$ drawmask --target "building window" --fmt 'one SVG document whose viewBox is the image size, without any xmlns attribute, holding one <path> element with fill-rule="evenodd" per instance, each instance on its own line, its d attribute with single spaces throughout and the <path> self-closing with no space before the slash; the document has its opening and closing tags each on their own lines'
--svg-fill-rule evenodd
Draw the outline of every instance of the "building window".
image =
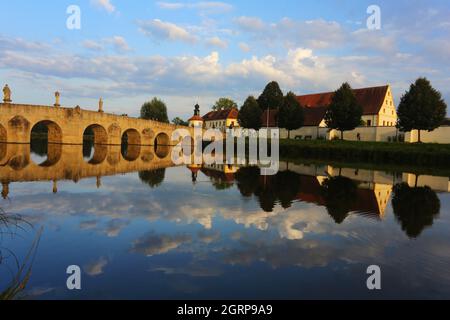
<svg viewBox="0 0 450 320">
<path fill-rule="evenodd" d="M 371 120 L 367 120 L 367 126 L 371 126 L 372 125 L 372 121 Z"/>
</svg>

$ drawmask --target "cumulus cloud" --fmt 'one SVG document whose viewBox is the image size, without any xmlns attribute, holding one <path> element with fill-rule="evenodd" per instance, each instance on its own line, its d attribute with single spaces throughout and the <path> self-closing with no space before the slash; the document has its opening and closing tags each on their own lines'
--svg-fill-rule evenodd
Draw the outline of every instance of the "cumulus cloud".
<svg viewBox="0 0 450 320">
<path fill-rule="evenodd" d="M 138 24 L 141 32 L 147 36 L 154 39 L 161 40 L 180 41 L 190 43 L 194 43 L 198 40 L 196 36 L 192 34 L 186 29 L 173 23 L 167 22 L 162 21 L 158 19 L 154 19 L 149 21 L 139 21 Z"/>
<path fill-rule="evenodd" d="M 112 13 L 116 11 L 116 7 L 111 3 L 111 0 L 91 0 L 91 3 L 96 6 L 102 9 L 107 11 L 108 13 Z"/>
<path fill-rule="evenodd" d="M 208 39 L 207 38 L 206 44 L 209 46 L 216 47 L 224 49 L 228 47 L 228 43 L 224 40 L 223 40 L 218 37 L 213 37 Z"/>
</svg>

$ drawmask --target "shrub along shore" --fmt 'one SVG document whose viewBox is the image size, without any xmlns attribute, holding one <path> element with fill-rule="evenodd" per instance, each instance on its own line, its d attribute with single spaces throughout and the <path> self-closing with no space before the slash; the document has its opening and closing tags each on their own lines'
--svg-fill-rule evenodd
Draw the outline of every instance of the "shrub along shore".
<svg viewBox="0 0 450 320">
<path fill-rule="evenodd" d="M 450 145 L 434 144 L 418 144 L 375 142 L 361 142 L 336 140 L 332 141 L 326 140 L 318 140 L 304 141 L 284 139 L 280 141 L 280 158 L 295 159 L 299 158 L 308 159 L 327 160 L 351 163 L 363 163 L 368 162 L 376 164 L 384 164 L 419 166 L 430 166 L 442 168 L 448 168 L 450 165 Z"/>
</svg>

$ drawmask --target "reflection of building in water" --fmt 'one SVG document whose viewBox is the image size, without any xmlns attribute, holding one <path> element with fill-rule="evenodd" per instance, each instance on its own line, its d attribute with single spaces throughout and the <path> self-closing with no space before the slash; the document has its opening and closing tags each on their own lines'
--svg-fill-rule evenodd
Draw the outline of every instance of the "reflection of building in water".
<svg viewBox="0 0 450 320">
<path fill-rule="evenodd" d="M 234 181 L 234 174 L 238 171 L 239 167 L 235 165 L 219 164 L 214 164 L 208 165 L 204 164 L 201 169 L 201 172 L 210 178 L 215 182 L 220 184 L 227 185 L 231 186 Z"/>
<path fill-rule="evenodd" d="M 187 168 L 191 171 L 191 175 L 192 181 L 194 184 L 197 182 L 198 174 L 202 167 L 202 165 L 194 164 L 192 164 L 187 166 Z"/>
<path fill-rule="evenodd" d="M 357 184 L 355 200 L 350 207 L 351 211 L 365 216 L 379 218 L 383 218 L 385 213 L 386 207 L 391 195 L 392 189 L 392 185 L 385 185 L 369 183 L 364 184 Z M 327 204 L 323 194 L 322 186 L 326 180 L 325 176 L 314 177 L 316 176 L 300 175 L 300 184 L 301 190 L 298 194 L 297 199 L 304 202 L 313 203 L 317 205 L 324 206 Z"/>
</svg>

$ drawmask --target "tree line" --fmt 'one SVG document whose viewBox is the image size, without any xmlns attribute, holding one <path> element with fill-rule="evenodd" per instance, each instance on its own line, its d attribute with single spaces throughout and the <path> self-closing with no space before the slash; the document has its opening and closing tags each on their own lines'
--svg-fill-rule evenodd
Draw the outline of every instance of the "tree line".
<svg viewBox="0 0 450 320">
<path fill-rule="evenodd" d="M 288 138 L 290 138 L 290 131 L 300 129 L 304 123 L 304 109 L 293 92 L 288 92 L 285 96 L 276 81 L 271 81 L 264 89 L 258 98 L 250 95 L 239 109 L 238 121 L 241 127 L 249 129 L 259 130 L 265 123 L 262 117 L 265 112 L 276 111 L 276 117 L 277 127 L 288 130 Z M 421 130 L 432 131 L 442 125 L 446 118 L 447 106 L 440 92 L 436 90 L 426 78 L 419 78 L 410 87 L 401 98 L 397 111 L 398 117 L 397 128 L 404 133 L 413 130 L 418 130 L 418 141 L 421 142 Z M 343 139 L 345 131 L 351 131 L 362 124 L 363 108 L 358 102 L 349 83 L 343 83 L 334 93 L 325 115 L 324 120 L 328 128 L 337 130 L 341 132 L 341 139 Z M 143 104 L 141 110 L 141 118 L 155 120 L 162 122 L 169 123 L 166 104 L 157 97 Z M 238 109 L 238 105 L 230 98 L 220 98 L 212 107 L 213 112 L 235 108 Z M 188 126 L 187 122 L 178 117 L 172 120 L 173 124 Z"/>
</svg>

